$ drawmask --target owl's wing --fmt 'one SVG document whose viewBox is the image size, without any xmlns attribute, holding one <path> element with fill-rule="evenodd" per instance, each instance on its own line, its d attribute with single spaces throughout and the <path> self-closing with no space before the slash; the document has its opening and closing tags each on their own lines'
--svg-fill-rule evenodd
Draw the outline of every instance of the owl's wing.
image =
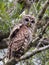
<svg viewBox="0 0 49 65">
<path fill-rule="evenodd" d="M 21 23 L 18 24 L 14 26 L 14 27 L 11 31 L 9 37 L 10 39 L 13 38 L 14 34 L 15 36 L 15 31 L 17 33 L 22 25 Z"/>
</svg>

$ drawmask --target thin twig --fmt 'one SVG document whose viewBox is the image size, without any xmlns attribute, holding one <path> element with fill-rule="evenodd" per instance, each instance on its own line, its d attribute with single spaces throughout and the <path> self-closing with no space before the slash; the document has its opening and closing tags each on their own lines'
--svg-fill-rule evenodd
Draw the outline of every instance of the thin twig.
<svg viewBox="0 0 49 65">
<path fill-rule="evenodd" d="M 40 21 L 42 18 L 49 4 L 49 0 L 47 0 L 44 5 L 41 11 L 39 12 L 38 17 L 36 21 L 36 25 L 35 23 L 33 31 L 33 36 L 34 36 L 37 30 L 37 26 L 39 25 Z"/>
</svg>

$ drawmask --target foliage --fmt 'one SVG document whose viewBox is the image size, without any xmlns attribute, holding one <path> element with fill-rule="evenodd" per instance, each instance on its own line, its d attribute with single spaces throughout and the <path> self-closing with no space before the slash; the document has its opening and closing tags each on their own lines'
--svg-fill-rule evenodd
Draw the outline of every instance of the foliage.
<svg viewBox="0 0 49 65">
<path fill-rule="evenodd" d="M 17 4 L 19 3 L 15 4 L 15 7 L 12 6 L 14 6 L 13 1 L 7 0 L 0 0 L 0 31 L 4 32 L 5 33 L 9 32 L 9 31 L 13 26 L 12 20 L 13 22 L 14 20 L 14 24 L 18 21 L 16 19 L 18 18 L 19 20 L 20 16 L 19 17 L 20 13 L 22 10 L 24 6 L 22 5 L 25 3 L 21 4 Z M 42 52 L 36 55 L 29 60 L 27 61 L 30 61 L 31 64 L 29 65 L 37 65 L 35 64 L 38 59 L 39 60 L 41 61 L 41 64 L 38 65 L 49 65 L 49 60 L 48 62 L 49 58 L 49 50 Z M 42 9 L 43 5 L 44 4 L 46 0 L 41 0 L 37 3 L 33 3 L 30 9 L 29 13 L 30 13 L 36 17 L 38 17 L 38 14 L 41 9 Z M 44 17 L 47 16 L 49 16 L 49 7 L 48 7 L 44 15 Z M 31 59 L 34 59 L 32 60 L 36 59 L 35 63 L 34 64 L 34 60 L 32 63 Z M 9 12 L 8 10 L 12 9 L 10 8 L 15 8 L 13 9 Z M 49 33 L 48 29 L 47 28 L 47 33 Z"/>
</svg>

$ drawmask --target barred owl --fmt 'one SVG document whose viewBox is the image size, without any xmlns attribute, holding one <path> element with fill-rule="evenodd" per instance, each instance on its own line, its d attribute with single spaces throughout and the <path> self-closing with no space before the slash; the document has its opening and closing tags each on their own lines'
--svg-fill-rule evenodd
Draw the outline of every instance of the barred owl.
<svg viewBox="0 0 49 65">
<path fill-rule="evenodd" d="M 10 36 L 10 42 L 8 48 L 8 52 L 9 50 L 8 54 L 8 58 L 11 59 L 13 57 L 17 59 L 18 59 L 25 53 L 28 48 L 30 43 L 31 43 L 32 39 L 32 33 L 33 27 L 35 23 L 35 21 L 34 17 L 30 16 L 31 15 L 26 15 L 25 17 L 24 15 L 20 21 L 20 23 L 15 26 L 14 27 L 12 31 L 11 32 L 9 38 Z"/>
</svg>

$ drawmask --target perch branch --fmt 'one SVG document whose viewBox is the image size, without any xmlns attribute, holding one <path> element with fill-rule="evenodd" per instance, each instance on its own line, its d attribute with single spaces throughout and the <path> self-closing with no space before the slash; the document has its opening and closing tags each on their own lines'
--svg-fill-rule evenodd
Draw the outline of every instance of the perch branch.
<svg viewBox="0 0 49 65">
<path fill-rule="evenodd" d="M 14 58 L 10 59 L 5 65 L 14 65 L 19 62 L 19 61 L 28 59 L 34 55 L 42 51 L 49 49 L 49 45 L 46 46 L 38 49 L 36 49 L 31 52 L 26 53 L 25 55 L 21 56 L 19 60 L 16 62 Z"/>
<path fill-rule="evenodd" d="M 38 49 L 36 49 L 31 52 L 28 53 L 30 54 L 27 54 L 21 57 L 20 59 L 23 60 L 27 59 L 36 54 L 47 49 L 49 49 L 49 45 L 46 46 Z"/>
</svg>

